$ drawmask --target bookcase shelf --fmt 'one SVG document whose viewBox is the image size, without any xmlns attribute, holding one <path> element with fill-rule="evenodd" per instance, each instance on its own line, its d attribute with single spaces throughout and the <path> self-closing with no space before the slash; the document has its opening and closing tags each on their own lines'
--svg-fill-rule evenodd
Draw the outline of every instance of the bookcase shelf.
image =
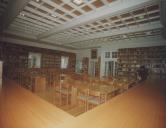
<svg viewBox="0 0 166 128">
<path fill-rule="evenodd" d="M 142 65 L 145 65 L 153 74 L 154 70 L 154 65 L 159 64 L 157 65 L 162 65 L 159 70 L 163 70 L 164 74 L 166 71 L 165 72 L 166 64 L 166 46 L 159 46 L 155 47 L 151 47 L 133 48 L 129 48 L 119 49 L 118 54 L 118 75 L 120 76 L 124 76 L 131 77 L 129 76 L 136 77 L 138 68 Z"/>
<path fill-rule="evenodd" d="M 45 68 L 51 67 L 60 68 L 61 59 L 60 56 L 47 54 L 43 54 L 42 57 L 42 67 Z"/>
<path fill-rule="evenodd" d="M 41 65 L 40 70 L 47 69 L 49 69 L 54 70 L 52 69 L 58 70 L 62 70 L 60 69 L 61 61 L 61 56 L 64 56 L 69 57 L 69 64 L 67 69 L 66 70 L 66 71 L 71 72 L 75 72 L 76 54 L 74 53 L 62 51 L 46 49 L 34 47 L 21 45 L 8 43 L 2 42 L 0 42 L 0 59 L 3 60 L 4 68 L 4 73 L 6 77 L 10 77 L 12 75 L 11 72 L 12 71 L 19 68 L 29 69 L 28 64 L 30 59 L 29 58 L 29 53 L 37 53 L 41 54 Z"/>
</svg>

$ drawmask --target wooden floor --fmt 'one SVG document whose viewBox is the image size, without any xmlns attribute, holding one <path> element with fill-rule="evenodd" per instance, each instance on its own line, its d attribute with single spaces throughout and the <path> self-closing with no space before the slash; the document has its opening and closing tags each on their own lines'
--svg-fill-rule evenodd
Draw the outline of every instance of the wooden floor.
<svg viewBox="0 0 166 128">
<path fill-rule="evenodd" d="M 0 128 L 54 128 L 61 123 L 63 123 L 69 119 L 70 120 L 75 118 L 62 110 L 47 102 L 43 100 L 29 91 L 23 88 L 18 86 L 17 84 L 12 81 L 8 81 L 4 83 L 3 88 L 0 92 Z"/>
<path fill-rule="evenodd" d="M 85 112 L 85 108 L 83 104 L 81 105 L 75 105 L 73 106 L 70 104 L 67 105 L 66 103 L 60 104 L 60 97 L 59 93 L 56 92 L 55 89 L 53 91 L 50 87 L 49 89 L 46 89 L 45 91 L 34 93 L 35 94 L 46 101 L 54 105 L 68 113 L 75 117 L 80 115 L 81 114 Z M 66 101 L 65 98 L 64 101 Z"/>
<path fill-rule="evenodd" d="M 69 121 L 66 122 L 57 128 L 166 128 L 166 79 L 160 80 L 162 79 L 156 79 L 154 80 L 148 81 L 141 84 L 133 88 L 127 92 L 116 97 L 111 100 L 107 103 L 96 108 L 78 117 L 73 121 L 69 122 Z"/>
<path fill-rule="evenodd" d="M 108 102 L 89 111 L 79 116 L 75 117 L 71 116 L 65 112 L 50 104 L 22 88 L 18 87 L 10 81 L 6 82 L 3 88 L 0 93 L 0 128 L 54 128 L 100 128 L 166 128 L 166 79 L 162 79 L 156 78 L 158 79 L 149 80 L 139 85 L 134 87 L 128 91 L 112 99 Z"/>
</svg>

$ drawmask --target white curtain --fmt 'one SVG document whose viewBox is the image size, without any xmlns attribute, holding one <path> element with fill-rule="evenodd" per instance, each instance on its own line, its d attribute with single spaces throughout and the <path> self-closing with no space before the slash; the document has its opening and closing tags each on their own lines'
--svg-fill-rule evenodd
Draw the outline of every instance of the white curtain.
<svg viewBox="0 0 166 128">
<path fill-rule="evenodd" d="M 40 68 L 41 66 L 41 53 L 36 53 L 30 52 L 28 58 L 28 67 L 31 68 Z"/>
</svg>

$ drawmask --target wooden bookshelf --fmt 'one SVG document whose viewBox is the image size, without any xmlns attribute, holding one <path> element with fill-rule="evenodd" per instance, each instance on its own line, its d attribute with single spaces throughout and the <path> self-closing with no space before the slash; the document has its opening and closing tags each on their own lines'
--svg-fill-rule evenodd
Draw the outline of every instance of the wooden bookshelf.
<svg viewBox="0 0 166 128">
<path fill-rule="evenodd" d="M 84 74 L 88 74 L 89 62 L 89 58 L 88 57 L 84 57 L 82 60 L 82 70 L 84 71 L 82 71 Z"/>
<path fill-rule="evenodd" d="M 160 46 L 156 47 L 149 47 L 135 48 L 131 48 L 119 49 L 118 53 L 118 76 L 136 77 L 136 74 L 138 69 L 141 65 L 145 65 L 150 71 L 152 73 L 159 73 L 159 71 L 155 71 L 155 65 L 157 65 L 159 66 L 158 70 L 163 70 L 163 73 L 165 73 L 166 63 L 166 46 Z"/>
<path fill-rule="evenodd" d="M 69 56 L 69 65 L 68 66 L 69 72 L 75 72 L 76 60 L 76 56 L 73 57 Z"/>
<path fill-rule="evenodd" d="M 69 64 L 67 69 L 65 69 L 69 72 L 74 72 L 75 70 L 76 57 L 75 53 L 66 52 L 62 51 L 52 50 L 40 48 L 27 46 L 20 45 L 8 43 L 2 42 L 0 42 L 0 58 L 3 60 L 4 64 L 4 71 L 7 77 L 10 76 L 11 78 L 11 72 L 18 68 L 23 68 L 28 69 L 28 61 L 29 53 L 40 53 L 41 55 L 41 69 L 46 68 L 55 69 L 60 70 L 61 60 L 61 56 L 65 56 L 69 57 Z"/>
<path fill-rule="evenodd" d="M 41 92 L 46 90 L 46 78 L 44 77 L 38 76 L 34 78 L 34 84 L 32 88 L 32 91 L 35 92 Z"/>
<path fill-rule="evenodd" d="M 53 67 L 60 68 L 60 63 L 61 59 L 60 56 L 56 55 L 48 54 L 43 54 L 42 57 L 42 67 L 44 68 Z"/>
<path fill-rule="evenodd" d="M 98 57 L 95 68 L 96 68 L 95 71 L 96 71 L 95 74 L 96 77 L 100 77 L 100 69 L 101 57 Z"/>
<path fill-rule="evenodd" d="M 2 49 L 3 51 L 3 46 L 0 46 L 0 60 L 2 60 L 3 53 Z"/>
<path fill-rule="evenodd" d="M 2 87 L 2 80 L 3 68 L 3 63 L 4 62 L 0 61 L 0 91 Z"/>
</svg>

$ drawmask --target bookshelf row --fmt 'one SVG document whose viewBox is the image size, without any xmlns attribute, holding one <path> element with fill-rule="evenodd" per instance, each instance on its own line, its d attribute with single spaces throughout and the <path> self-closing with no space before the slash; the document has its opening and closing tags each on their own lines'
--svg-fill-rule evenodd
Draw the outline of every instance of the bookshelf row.
<svg viewBox="0 0 166 128">
<path fill-rule="evenodd" d="M 133 48 L 129 48 L 119 49 L 118 54 L 118 75 L 121 76 L 126 76 L 131 77 L 129 76 L 136 77 L 137 77 L 137 71 L 141 65 L 147 66 L 145 67 L 148 68 L 151 74 L 152 73 L 160 73 L 158 72 L 166 73 L 166 46 L 158 46 L 156 47 L 151 47 Z M 156 72 L 156 66 L 158 69 L 158 71 Z"/>
</svg>

